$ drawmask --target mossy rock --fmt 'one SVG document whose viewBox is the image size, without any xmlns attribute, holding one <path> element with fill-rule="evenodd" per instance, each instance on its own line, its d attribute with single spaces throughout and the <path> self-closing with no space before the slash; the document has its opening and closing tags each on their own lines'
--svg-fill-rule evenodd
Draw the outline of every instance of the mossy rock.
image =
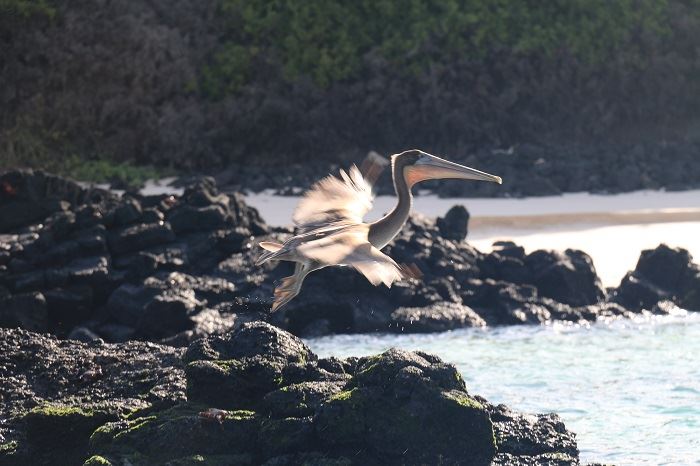
<svg viewBox="0 0 700 466">
<path fill-rule="evenodd" d="M 83 466 L 112 466 L 112 463 L 104 457 L 96 455 L 94 455 L 89 458 L 83 463 Z"/>
<path fill-rule="evenodd" d="M 11 465 L 18 464 L 17 452 L 19 444 L 15 441 L 10 441 L 5 443 L 0 444 L 0 466 L 7 466 Z"/>
<path fill-rule="evenodd" d="M 362 451 L 370 457 L 392 464 L 399 462 L 434 464 L 442 462 L 446 464 L 457 463 L 468 457 L 473 465 L 489 465 L 496 453 L 496 446 L 492 422 L 486 408 L 463 389 L 463 380 L 455 376 L 454 367 L 425 357 L 421 354 L 395 350 L 391 350 L 379 356 L 363 361 L 356 375 L 347 385 L 347 389 L 332 396 L 320 409 L 315 421 L 318 437 L 333 451 Z"/>
<path fill-rule="evenodd" d="M 159 464 L 210 464 L 197 462 L 201 458 L 223 458 L 232 455 L 238 459 L 233 464 L 248 464 L 245 459 L 257 452 L 258 433 L 260 421 L 255 413 L 250 411 L 229 411 L 221 421 L 200 417 L 199 412 L 206 410 L 203 405 L 178 405 L 164 411 L 141 417 L 106 424 L 95 430 L 90 439 L 90 452 L 114 460 L 118 464 L 127 459 L 134 465 Z"/>
<path fill-rule="evenodd" d="M 51 464 L 50 458 L 62 457 L 69 463 L 80 463 L 85 459 L 90 435 L 96 428 L 105 423 L 116 419 L 120 416 L 112 410 L 87 407 L 52 404 L 48 404 L 34 408 L 22 417 L 26 426 L 27 446 L 33 462 Z"/>
<path fill-rule="evenodd" d="M 271 419 L 263 422 L 260 430 L 259 439 L 261 449 L 265 456 L 270 456 L 301 451 L 305 451 L 311 449 L 314 444 L 314 426 L 310 417 L 302 418 L 297 418 L 292 417 L 283 419 Z"/>
<path fill-rule="evenodd" d="M 118 417 L 115 414 L 100 410 L 75 406 L 57 405 L 44 405 L 34 408 L 23 417 L 27 427 L 28 442 L 38 445 L 45 445 L 57 447 L 63 447 L 81 442 L 88 439 L 90 434 L 96 427 Z"/>
<path fill-rule="evenodd" d="M 313 415 L 326 400 L 342 389 L 343 382 L 302 382 L 304 383 L 293 384 L 268 393 L 264 398 L 264 413 L 275 418 L 300 417 Z"/>
<path fill-rule="evenodd" d="M 263 395 L 284 385 L 284 363 L 278 360 L 258 357 L 228 360 L 195 361 L 188 364 L 185 369 L 187 378 L 187 394 L 189 401 L 233 409 L 256 408 L 262 400 Z"/>
</svg>

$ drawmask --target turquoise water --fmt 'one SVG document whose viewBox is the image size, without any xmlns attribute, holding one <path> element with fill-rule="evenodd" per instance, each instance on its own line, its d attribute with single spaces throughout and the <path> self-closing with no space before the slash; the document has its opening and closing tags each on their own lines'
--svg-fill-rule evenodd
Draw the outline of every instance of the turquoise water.
<svg viewBox="0 0 700 466">
<path fill-rule="evenodd" d="M 436 354 L 460 368 L 470 392 L 482 395 L 494 403 L 503 403 L 522 411 L 534 413 L 555 412 L 562 417 L 568 428 L 576 432 L 582 460 L 629 465 L 652 464 L 681 465 L 700 464 L 700 314 L 679 312 L 674 315 L 661 317 L 644 316 L 634 320 L 618 320 L 586 326 L 529 326 L 482 330 L 466 329 L 438 334 L 416 335 L 341 335 L 307 340 L 310 347 L 321 356 L 356 356 L 374 354 L 389 348 L 419 349 Z"/>
</svg>

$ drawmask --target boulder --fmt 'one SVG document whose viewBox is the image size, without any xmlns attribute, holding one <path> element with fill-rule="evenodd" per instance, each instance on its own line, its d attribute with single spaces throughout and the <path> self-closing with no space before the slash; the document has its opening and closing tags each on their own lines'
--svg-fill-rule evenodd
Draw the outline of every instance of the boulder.
<svg viewBox="0 0 700 466">
<path fill-rule="evenodd" d="M 670 299 L 683 308 L 694 311 L 700 311 L 700 266 L 694 263 L 691 255 L 687 250 L 680 248 L 672 248 L 662 243 L 655 250 L 644 250 L 641 254 L 635 269 L 624 277 L 619 287 L 614 291 L 613 300 L 632 310 L 651 309 L 658 301 Z"/>
<path fill-rule="evenodd" d="M 112 252 L 117 255 L 140 250 L 174 241 L 175 236 L 170 226 L 167 222 L 160 222 L 151 224 L 139 224 L 121 229 L 110 233 L 109 238 L 109 245 Z"/>
<path fill-rule="evenodd" d="M 86 201 L 93 194 L 81 187 L 73 181 L 38 170 L 14 170 L 0 174 L 0 233 L 8 232 L 35 222 L 42 221 L 51 214 L 67 210 L 71 204 L 76 205 Z M 106 197 L 111 196 L 108 192 L 102 191 L 98 195 Z"/>
<path fill-rule="evenodd" d="M 468 233 L 468 224 L 470 215 L 466 208 L 462 205 L 455 205 L 447 211 L 444 217 L 437 217 L 436 224 L 443 238 L 452 240 L 461 241 L 465 239 Z"/>
<path fill-rule="evenodd" d="M 464 303 L 476 311 L 485 321 L 489 326 L 500 325 L 511 325 L 531 323 L 544 323 L 551 320 L 551 314 L 547 306 L 543 305 L 536 288 L 531 285 L 516 285 L 512 283 L 488 279 L 486 280 L 471 280 L 464 284 L 461 291 L 461 296 Z"/>
<path fill-rule="evenodd" d="M 228 219 L 227 214 L 223 207 L 219 205 L 211 205 L 203 207 L 196 207 L 187 205 L 183 205 L 171 209 L 168 214 L 168 219 L 175 233 L 179 234 L 184 232 L 201 231 L 207 231 L 222 228 L 226 225 Z"/>
<path fill-rule="evenodd" d="M 22 328 L 37 332 L 46 332 L 49 327 L 49 314 L 47 308 L 46 298 L 39 292 L 19 294 L 0 300 L 0 327 L 13 328 Z"/>
<path fill-rule="evenodd" d="M 142 208 L 138 200 L 130 197 L 123 197 L 121 204 L 117 206 L 113 212 L 114 222 L 114 226 L 122 226 L 134 223 L 142 217 Z"/>
<path fill-rule="evenodd" d="M 187 285 L 188 278 L 181 274 L 173 273 L 146 278 L 141 285 L 135 285 L 128 283 L 122 285 L 112 293 L 107 303 L 107 307 L 111 316 L 116 322 L 135 328 L 139 334 L 147 338 L 159 339 L 171 336 L 194 327 L 194 316 L 204 308 L 205 303 L 197 299 L 195 291 Z"/>
<path fill-rule="evenodd" d="M 462 304 L 447 302 L 441 302 L 424 307 L 410 308 L 399 308 L 391 313 L 392 324 L 388 330 L 400 333 L 419 333 L 438 332 L 467 327 L 484 327 L 486 323 L 473 309 Z"/>
<path fill-rule="evenodd" d="M 419 353 L 391 350 L 378 356 L 361 360 L 354 377 L 348 383 L 345 390 L 333 395 L 319 410 L 314 420 L 321 441 L 349 455 L 354 451 L 367 461 L 389 464 L 408 462 L 413 464 L 458 463 L 467 457 L 473 465 L 489 465 L 496 454 L 492 424 L 485 407 L 466 392 L 463 381 L 453 366 L 445 364 L 434 357 Z"/>
<path fill-rule="evenodd" d="M 605 296 L 605 292 L 597 275 L 590 256 L 579 250 L 568 249 L 564 252 L 537 250 L 525 257 L 525 264 L 528 268 L 530 273 L 529 282 L 536 286 L 539 294 L 573 306 L 580 306 L 594 304 L 602 300 Z"/>
<path fill-rule="evenodd" d="M 560 418 L 556 414 L 536 415 L 529 415 L 515 412 L 504 405 L 493 406 L 481 398 L 490 414 L 494 427 L 495 436 L 497 440 L 498 453 L 493 463 L 494 466 L 527 464 L 538 465 L 564 465 L 578 464 L 579 451 L 576 442 L 575 435 L 566 429 Z M 528 462 L 522 462 L 526 457 Z"/>
</svg>

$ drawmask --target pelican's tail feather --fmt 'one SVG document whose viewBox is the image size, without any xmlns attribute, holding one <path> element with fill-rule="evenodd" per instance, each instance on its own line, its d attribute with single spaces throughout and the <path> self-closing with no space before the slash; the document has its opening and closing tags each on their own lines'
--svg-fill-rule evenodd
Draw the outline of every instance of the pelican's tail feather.
<svg viewBox="0 0 700 466">
<path fill-rule="evenodd" d="M 282 249 L 283 245 L 279 243 L 262 241 L 264 242 L 259 242 L 259 246 L 266 250 L 256 261 L 256 265 L 260 265 L 266 262 L 271 259 Z"/>
</svg>

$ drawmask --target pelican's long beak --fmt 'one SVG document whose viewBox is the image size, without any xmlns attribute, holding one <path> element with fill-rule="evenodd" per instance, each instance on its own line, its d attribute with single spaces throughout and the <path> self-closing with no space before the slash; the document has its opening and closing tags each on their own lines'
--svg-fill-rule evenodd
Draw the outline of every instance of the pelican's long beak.
<svg viewBox="0 0 700 466">
<path fill-rule="evenodd" d="M 447 178 L 475 180 L 493 182 L 502 184 L 501 177 L 493 175 L 462 165 L 428 154 L 423 153 L 413 166 L 413 172 L 410 176 L 412 182 L 417 182 L 430 179 L 443 179 Z"/>
</svg>

